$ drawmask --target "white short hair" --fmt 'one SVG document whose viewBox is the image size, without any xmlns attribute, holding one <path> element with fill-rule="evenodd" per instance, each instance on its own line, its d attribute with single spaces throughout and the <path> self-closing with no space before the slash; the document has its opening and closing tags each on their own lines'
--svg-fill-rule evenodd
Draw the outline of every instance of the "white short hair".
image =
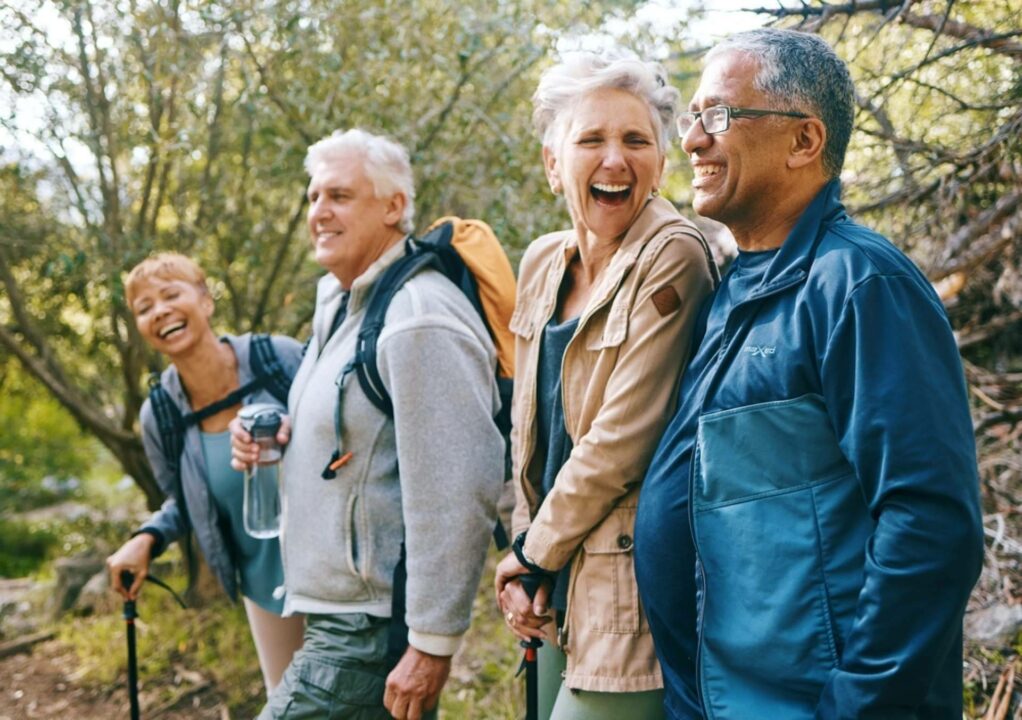
<svg viewBox="0 0 1022 720">
<path fill-rule="evenodd" d="M 356 154 L 363 159 L 363 170 L 373 185 L 376 198 L 384 198 L 399 192 L 405 196 L 407 202 L 398 228 L 404 233 L 412 232 L 414 226 L 414 204 L 415 194 L 414 181 L 408 151 L 404 146 L 386 137 L 374 134 L 358 128 L 353 128 L 345 131 L 339 130 L 313 144 L 308 148 L 304 163 L 307 173 L 311 176 L 316 166 Z"/>
<path fill-rule="evenodd" d="M 582 52 L 571 53 L 543 73 L 533 99 L 533 123 L 543 146 L 555 150 L 565 129 L 566 110 L 570 111 L 582 97 L 601 89 L 616 88 L 629 92 L 647 104 L 655 130 L 659 151 L 665 152 L 675 131 L 675 121 L 680 94 L 678 90 L 667 83 L 666 70 L 658 63 L 644 61 L 624 55 L 621 50 L 604 53 Z"/>
</svg>

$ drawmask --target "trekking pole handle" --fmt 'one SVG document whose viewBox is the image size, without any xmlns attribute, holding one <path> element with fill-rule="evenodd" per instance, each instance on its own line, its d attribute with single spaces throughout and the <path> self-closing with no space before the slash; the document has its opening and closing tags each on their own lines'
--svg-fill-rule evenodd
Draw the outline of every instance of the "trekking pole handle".
<svg viewBox="0 0 1022 720">
<path fill-rule="evenodd" d="M 523 588 L 526 592 L 530 600 L 534 599 L 536 594 L 541 586 L 543 579 L 543 575 L 539 573 L 527 573 L 519 576 Z M 524 640 L 520 641 L 520 645 L 526 649 L 526 654 L 530 655 L 530 650 L 534 657 L 535 650 L 542 646 L 542 641 L 537 638 L 532 638 L 528 641 Z"/>
<path fill-rule="evenodd" d="M 123 618 L 127 621 L 133 621 L 137 617 L 135 601 L 129 599 L 124 602 Z M 134 581 L 135 576 L 130 570 L 123 570 L 119 573 L 122 586 L 126 591 L 130 589 Z"/>
</svg>

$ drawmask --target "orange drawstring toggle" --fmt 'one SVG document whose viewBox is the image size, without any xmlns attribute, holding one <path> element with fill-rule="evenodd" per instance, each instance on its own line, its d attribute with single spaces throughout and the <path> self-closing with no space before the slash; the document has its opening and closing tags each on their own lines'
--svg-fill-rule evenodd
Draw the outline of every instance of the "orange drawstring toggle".
<svg viewBox="0 0 1022 720">
<path fill-rule="evenodd" d="M 348 451 L 332 462 L 328 466 L 331 471 L 335 471 L 350 461 L 353 456 L 353 452 Z"/>
</svg>

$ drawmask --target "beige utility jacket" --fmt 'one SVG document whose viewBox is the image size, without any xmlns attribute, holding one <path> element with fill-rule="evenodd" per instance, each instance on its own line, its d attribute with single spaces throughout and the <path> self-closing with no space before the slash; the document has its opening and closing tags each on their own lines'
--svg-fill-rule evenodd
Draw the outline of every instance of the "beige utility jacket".
<svg viewBox="0 0 1022 720">
<path fill-rule="evenodd" d="M 575 231 L 554 233 L 535 240 L 528 249 L 520 266 L 518 297 L 510 328 L 516 337 L 516 369 L 513 411 L 512 447 L 517 500 L 513 520 L 514 534 L 528 529 L 524 553 L 543 569 L 558 570 L 571 562 L 564 628 L 558 641 L 568 657 L 565 681 L 569 688 L 605 692 L 637 692 L 663 687 L 647 622 L 639 602 L 632 555 L 633 531 L 640 485 L 662 431 L 674 410 L 678 381 L 689 356 L 691 336 L 698 307 L 712 287 L 709 252 L 698 230 L 663 199 L 654 198 L 645 206 L 600 277 L 563 357 L 562 386 L 565 425 L 574 447 L 541 506 L 538 495 L 543 469 L 536 451 L 537 364 L 543 330 L 556 310 L 558 292 L 567 266 L 577 250 Z"/>
</svg>

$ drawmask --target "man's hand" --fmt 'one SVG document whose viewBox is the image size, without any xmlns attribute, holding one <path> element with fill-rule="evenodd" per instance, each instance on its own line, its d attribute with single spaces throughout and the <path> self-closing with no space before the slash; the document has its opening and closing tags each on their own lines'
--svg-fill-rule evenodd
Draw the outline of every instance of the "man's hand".
<svg viewBox="0 0 1022 720">
<path fill-rule="evenodd" d="M 384 696 L 384 706 L 396 720 L 420 720 L 424 711 L 434 708 L 451 669 L 451 658 L 426 654 L 410 646 L 397 665 L 387 678 Z"/>
<path fill-rule="evenodd" d="M 125 543 L 114 553 L 106 559 L 106 565 L 110 574 L 111 588 L 116 591 L 126 600 L 136 600 L 138 592 L 147 575 L 155 538 L 149 533 L 140 533 Z M 133 583 L 129 589 L 122 586 L 121 573 L 126 570 L 130 571 L 134 577 Z"/>
<path fill-rule="evenodd" d="M 243 427 L 240 418 L 236 417 L 227 425 L 231 435 L 231 445 L 232 455 L 230 464 L 235 470 L 243 472 L 250 468 L 258 460 L 260 449 L 259 445 L 253 441 L 252 437 Z M 291 424 L 289 416 L 281 415 L 281 424 L 276 436 L 277 443 L 282 447 L 287 444 L 290 438 Z"/>
</svg>

